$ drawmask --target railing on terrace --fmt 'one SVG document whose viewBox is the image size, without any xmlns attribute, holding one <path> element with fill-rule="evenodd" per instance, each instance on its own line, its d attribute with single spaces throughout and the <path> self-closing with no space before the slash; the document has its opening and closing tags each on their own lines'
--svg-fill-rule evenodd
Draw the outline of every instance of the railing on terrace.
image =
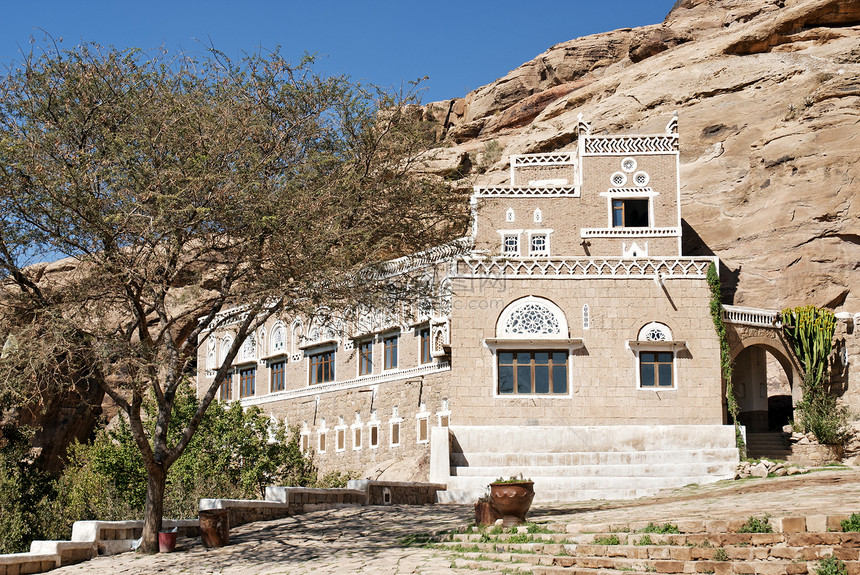
<svg viewBox="0 0 860 575">
<path fill-rule="evenodd" d="M 517 155 L 509 156 L 513 167 L 540 166 L 551 165 L 567 165 L 576 164 L 576 152 L 557 152 L 555 153 L 541 153 Z"/>
<path fill-rule="evenodd" d="M 661 228 L 651 227 L 645 227 L 623 228 L 620 227 L 616 228 L 584 228 L 579 231 L 582 238 L 603 238 L 626 237 L 676 237 L 682 235 L 679 227 L 665 227 Z"/>
<path fill-rule="evenodd" d="M 782 328 L 782 323 L 778 310 L 772 310 L 746 307 L 726 305 L 722 305 L 722 319 L 726 323 L 745 325 L 770 328 Z"/>
<path fill-rule="evenodd" d="M 567 277 L 648 278 L 705 278 L 710 264 L 716 262 L 716 258 L 692 258 L 688 257 L 666 258 L 606 258 L 600 257 L 578 258 L 484 258 L 467 256 L 458 258 L 455 262 L 454 277 L 524 277 L 547 278 Z"/>
<path fill-rule="evenodd" d="M 498 197 L 527 197 L 550 196 L 560 196 L 579 197 L 579 188 L 572 186 L 507 186 L 490 186 L 486 187 L 476 186 L 474 189 L 474 195 L 481 198 Z"/>
</svg>

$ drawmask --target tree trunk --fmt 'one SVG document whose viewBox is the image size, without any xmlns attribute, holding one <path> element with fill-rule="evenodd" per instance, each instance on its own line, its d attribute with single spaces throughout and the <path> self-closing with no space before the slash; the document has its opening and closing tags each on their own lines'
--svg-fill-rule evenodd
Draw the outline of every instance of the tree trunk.
<svg viewBox="0 0 860 575">
<path fill-rule="evenodd" d="M 165 488 L 167 472 L 161 464 L 155 463 L 147 466 L 147 484 L 144 523 L 140 550 L 145 553 L 158 553 L 158 534 L 162 527 Z"/>
</svg>

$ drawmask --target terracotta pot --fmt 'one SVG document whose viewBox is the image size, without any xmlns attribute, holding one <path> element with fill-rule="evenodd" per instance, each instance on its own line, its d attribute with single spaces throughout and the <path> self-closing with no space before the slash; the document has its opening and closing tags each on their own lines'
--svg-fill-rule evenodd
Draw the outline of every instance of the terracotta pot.
<svg viewBox="0 0 860 575">
<path fill-rule="evenodd" d="M 528 482 L 490 484 L 490 493 L 494 507 L 502 516 L 504 526 L 509 527 L 523 522 L 534 497 L 533 482 Z"/>
<path fill-rule="evenodd" d="M 496 520 L 500 519 L 502 517 L 493 506 L 492 502 L 484 501 L 480 501 L 475 503 L 475 523 L 479 526 L 485 526 L 494 525 Z"/>
</svg>

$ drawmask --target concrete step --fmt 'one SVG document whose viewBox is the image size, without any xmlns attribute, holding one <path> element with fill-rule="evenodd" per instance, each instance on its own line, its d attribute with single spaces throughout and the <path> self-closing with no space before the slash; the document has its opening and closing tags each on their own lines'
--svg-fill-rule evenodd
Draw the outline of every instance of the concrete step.
<svg viewBox="0 0 860 575">
<path fill-rule="evenodd" d="M 474 452 L 467 453 L 451 452 L 451 464 L 456 467 L 469 466 L 500 467 L 542 465 L 552 466 L 567 465 L 567 466 L 665 464 L 672 463 L 683 464 L 734 461 L 738 452 L 733 448 L 655 451 L 630 451 L 550 452 L 534 450 L 520 453 Z"/>
<path fill-rule="evenodd" d="M 512 475 L 535 479 L 560 477 L 572 480 L 580 480 L 595 479 L 602 481 L 609 478 L 623 478 L 628 482 L 632 477 L 636 483 L 647 478 L 666 478 L 707 476 L 716 474 L 726 476 L 735 472 L 736 465 L 732 463 L 690 463 L 684 464 L 672 463 L 617 465 L 546 465 L 498 467 L 494 466 L 461 466 L 451 467 L 451 477 L 508 477 Z"/>
</svg>

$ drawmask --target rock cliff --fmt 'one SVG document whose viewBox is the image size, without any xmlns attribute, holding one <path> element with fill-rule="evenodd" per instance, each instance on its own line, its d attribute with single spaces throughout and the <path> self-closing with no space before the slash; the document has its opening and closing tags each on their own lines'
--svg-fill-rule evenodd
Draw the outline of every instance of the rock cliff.
<svg viewBox="0 0 860 575">
<path fill-rule="evenodd" d="M 853 312 L 860 311 L 860 24 L 860 0 L 679 0 L 661 24 L 598 34 L 558 44 L 493 83 L 452 101 L 426 104 L 425 117 L 435 122 L 446 146 L 437 149 L 427 169 L 447 176 L 466 175 L 465 183 L 500 183 L 506 181 L 508 155 L 575 148 L 577 115 L 582 113 L 595 133 L 660 133 L 674 110 L 679 112 L 685 253 L 689 255 L 716 254 L 721 258 L 726 303 L 771 308 L 807 303 Z"/>
</svg>

